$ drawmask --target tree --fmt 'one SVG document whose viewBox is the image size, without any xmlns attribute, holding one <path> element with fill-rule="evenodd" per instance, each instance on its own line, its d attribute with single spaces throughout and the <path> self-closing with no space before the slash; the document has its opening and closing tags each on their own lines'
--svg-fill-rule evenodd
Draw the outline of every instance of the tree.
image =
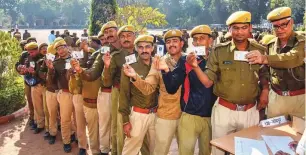
<svg viewBox="0 0 306 155">
<path fill-rule="evenodd" d="M 12 21 L 16 21 L 18 16 L 19 11 L 18 9 L 18 5 L 20 0 L 0 0 L 0 8 L 4 10 L 5 13 L 11 16 L 12 20 Z"/>
<path fill-rule="evenodd" d="M 102 25 L 102 24 L 115 19 L 115 17 L 117 10 L 117 5 L 115 1 L 116 0 L 92 0 L 91 5 L 90 19 L 89 32 L 90 35 L 94 35 L 98 33 L 99 32 Z"/>
<path fill-rule="evenodd" d="M 130 24 L 128 25 L 133 25 L 137 31 L 141 31 L 149 25 L 157 27 L 159 27 L 167 25 L 167 21 L 165 20 L 166 16 L 160 12 L 159 13 L 159 9 L 152 9 L 154 8 L 148 6 L 134 5 L 129 5 L 118 9 L 118 13 L 116 17 L 116 21 L 119 26 L 125 25 Z"/>
</svg>

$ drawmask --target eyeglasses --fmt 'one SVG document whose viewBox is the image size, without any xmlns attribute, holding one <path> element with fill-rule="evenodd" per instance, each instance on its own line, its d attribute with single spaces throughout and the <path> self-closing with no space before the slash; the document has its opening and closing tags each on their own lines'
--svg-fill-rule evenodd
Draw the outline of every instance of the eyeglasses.
<svg viewBox="0 0 306 155">
<path fill-rule="evenodd" d="M 280 25 L 273 25 L 273 28 L 274 30 L 283 29 L 287 28 L 288 24 L 289 24 L 290 20 L 286 23 L 284 23 Z"/>
</svg>

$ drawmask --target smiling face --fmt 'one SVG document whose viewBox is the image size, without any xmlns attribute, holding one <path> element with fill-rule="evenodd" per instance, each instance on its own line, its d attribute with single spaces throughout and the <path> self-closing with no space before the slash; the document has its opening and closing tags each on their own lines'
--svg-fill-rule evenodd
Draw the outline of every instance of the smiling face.
<svg viewBox="0 0 306 155">
<path fill-rule="evenodd" d="M 274 31 L 276 36 L 281 39 L 289 38 L 291 34 L 293 29 L 293 25 L 294 23 L 293 19 L 289 18 L 285 18 L 287 19 L 283 19 L 276 21 L 272 22 L 273 28 Z"/>
<path fill-rule="evenodd" d="M 229 29 L 231 33 L 232 37 L 235 42 L 243 42 L 249 38 L 250 33 L 252 30 L 252 26 L 249 24 L 232 24 Z"/>
<path fill-rule="evenodd" d="M 123 48 L 125 48 L 129 49 L 134 47 L 134 44 L 133 44 L 135 40 L 135 38 L 136 38 L 134 33 L 132 32 L 121 32 L 119 36 L 120 43 Z"/>
<path fill-rule="evenodd" d="M 109 29 L 105 29 L 103 35 L 104 33 L 104 35 L 106 38 L 108 43 L 112 43 L 116 42 L 118 38 L 117 33 L 117 28 L 107 28 Z"/>
<path fill-rule="evenodd" d="M 153 53 L 154 48 L 153 44 L 149 42 L 139 42 L 138 44 L 137 42 L 136 49 L 137 51 L 140 58 L 140 59 L 145 60 L 149 60 L 151 57 L 152 51 Z"/>
<path fill-rule="evenodd" d="M 68 50 L 67 46 L 63 45 L 65 46 L 60 46 L 56 48 L 58 49 L 56 49 L 59 56 L 60 57 L 66 57 L 68 54 Z"/>
<path fill-rule="evenodd" d="M 182 52 L 182 47 L 184 46 L 184 42 L 181 38 L 177 37 L 173 37 L 173 38 L 166 39 L 166 47 L 167 51 L 170 55 L 174 55 Z"/>
</svg>

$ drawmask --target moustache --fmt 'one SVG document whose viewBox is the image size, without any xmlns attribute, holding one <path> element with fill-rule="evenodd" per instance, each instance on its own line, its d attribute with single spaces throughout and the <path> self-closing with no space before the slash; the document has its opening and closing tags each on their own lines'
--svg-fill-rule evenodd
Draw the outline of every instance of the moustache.
<svg viewBox="0 0 306 155">
<path fill-rule="evenodd" d="M 124 43 L 130 43 L 130 41 L 124 41 Z"/>
<path fill-rule="evenodd" d="M 146 52 L 142 52 L 144 53 L 141 53 L 141 55 L 150 54 Z"/>
<path fill-rule="evenodd" d="M 170 48 L 168 49 L 175 48 L 177 47 L 175 46 L 170 46 Z"/>
</svg>

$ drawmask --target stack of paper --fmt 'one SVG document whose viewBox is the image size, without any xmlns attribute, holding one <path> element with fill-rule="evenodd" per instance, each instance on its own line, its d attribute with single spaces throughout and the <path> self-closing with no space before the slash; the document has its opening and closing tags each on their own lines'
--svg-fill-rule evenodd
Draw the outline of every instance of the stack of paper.
<svg viewBox="0 0 306 155">
<path fill-rule="evenodd" d="M 287 136 L 266 136 L 262 135 L 263 139 L 266 143 L 274 155 L 275 154 L 277 153 L 275 152 L 282 151 L 288 153 L 292 155 L 295 155 L 295 151 L 294 153 L 290 148 L 288 144 L 294 140 L 291 137 Z"/>
<path fill-rule="evenodd" d="M 267 148 L 264 141 L 249 139 L 247 138 L 235 137 L 235 155 L 269 155 L 268 152 Z"/>
</svg>

